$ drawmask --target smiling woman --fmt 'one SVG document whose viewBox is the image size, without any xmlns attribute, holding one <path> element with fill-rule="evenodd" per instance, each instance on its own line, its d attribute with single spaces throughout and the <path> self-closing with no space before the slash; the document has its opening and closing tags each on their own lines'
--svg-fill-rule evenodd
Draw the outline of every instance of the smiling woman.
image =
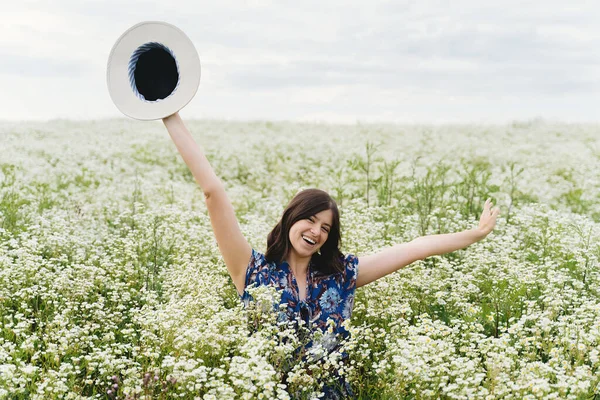
<svg viewBox="0 0 600 400">
<path fill-rule="evenodd" d="M 321 189 L 310 189 L 299 192 L 289 203 L 278 222 L 268 236 L 266 254 L 251 248 L 241 231 L 231 203 L 220 180 L 179 116 L 176 112 L 163 121 L 178 150 L 203 191 L 215 237 L 231 278 L 243 303 L 247 306 L 253 299 L 248 290 L 253 286 L 273 286 L 282 297 L 274 306 L 279 322 L 292 322 L 297 328 L 306 327 L 313 332 L 320 332 L 317 341 L 310 341 L 296 350 L 304 362 L 317 359 L 308 358 L 316 347 L 324 350 L 322 357 L 339 349 L 342 342 L 350 336 L 343 323 L 351 318 L 356 288 L 374 281 L 418 260 L 464 248 L 486 237 L 494 228 L 499 209 L 492 209 L 490 200 L 486 201 L 478 227 L 458 233 L 426 236 L 385 249 L 375 254 L 358 257 L 352 254 L 344 255 L 339 250 L 341 242 L 339 210 L 334 199 Z M 352 385 L 334 373 L 323 388 L 326 398 L 353 398 Z M 285 384 L 290 369 L 283 369 L 281 378 Z M 343 352 L 341 363 L 348 358 Z"/>
<path fill-rule="evenodd" d="M 326 192 L 316 189 L 308 189 L 297 194 L 290 202 L 279 221 L 268 236 L 266 257 L 269 262 L 280 262 L 287 258 L 290 262 L 294 271 L 303 274 L 302 267 L 312 261 L 317 269 L 324 274 L 328 274 L 343 271 L 343 266 L 339 261 L 341 240 L 339 216 L 339 212 L 335 202 Z"/>
<path fill-rule="evenodd" d="M 162 119 L 174 143 L 204 194 L 215 238 L 241 302 L 246 306 L 255 301 L 250 291 L 252 287 L 273 287 L 280 296 L 273 306 L 279 323 L 292 327 L 296 333 L 307 327 L 310 340 L 301 343 L 294 353 L 303 362 L 316 362 L 336 352 L 340 354 L 339 365 L 348 361 L 348 354 L 342 350 L 342 343 L 351 336 L 344 323 L 351 318 L 357 288 L 372 282 L 418 260 L 463 248 L 487 236 L 494 228 L 499 209 L 492 210 L 489 200 L 485 204 L 478 228 L 452 234 L 427 236 L 394 246 L 374 254 L 359 257 L 341 252 L 340 214 L 335 200 L 323 190 L 309 189 L 297 193 L 285 209 L 279 221 L 268 235 L 266 253 L 262 253 L 252 248 L 242 232 L 223 184 L 184 124 L 177 111 L 189 101 L 195 92 L 199 78 L 199 61 L 189 39 L 175 27 L 162 23 L 149 22 L 136 25 L 121 36 L 111 53 L 107 77 L 112 98 L 123 113 L 139 119 Z M 319 384 L 328 399 L 355 397 L 350 383 L 336 369 Z M 294 363 L 287 362 L 280 368 L 281 380 L 286 385 Z M 296 398 L 298 393 L 289 393 Z"/>
</svg>

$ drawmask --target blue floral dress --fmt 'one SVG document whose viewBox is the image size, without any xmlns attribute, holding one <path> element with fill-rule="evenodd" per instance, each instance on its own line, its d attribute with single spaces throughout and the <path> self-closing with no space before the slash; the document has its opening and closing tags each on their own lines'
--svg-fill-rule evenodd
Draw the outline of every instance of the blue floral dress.
<svg viewBox="0 0 600 400">
<path fill-rule="evenodd" d="M 284 261 L 279 264 L 267 262 L 264 255 L 252 249 L 252 255 L 246 272 L 245 283 L 245 288 L 251 285 L 272 285 L 282 293 L 280 304 L 286 304 L 285 309 L 278 314 L 279 321 L 285 320 L 294 321 L 303 320 L 311 330 L 320 329 L 324 335 L 320 344 L 329 352 L 335 350 L 343 339 L 349 337 L 349 332 L 342 326 L 343 322 L 351 317 L 354 301 L 358 268 L 358 258 L 353 255 L 348 255 L 343 258 L 344 271 L 325 276 L 318 273 L 310 263 L 308 267 L 306 299 L 300 301 L 298 285 L 288 263 Z M 350 386 L 340 377 L 339 382 L 343 389 L 336 394 L 332 388 L 325 388 L 326 398 L 346 398 L 352 396 Z M 253 299 L 246 289 L 240 298 L 246 305 Z M 331 324 L 333 328 L 333 333 L 327 333 Z M 305 347 L 312 347 L 312 342 Z"/>
</svg>

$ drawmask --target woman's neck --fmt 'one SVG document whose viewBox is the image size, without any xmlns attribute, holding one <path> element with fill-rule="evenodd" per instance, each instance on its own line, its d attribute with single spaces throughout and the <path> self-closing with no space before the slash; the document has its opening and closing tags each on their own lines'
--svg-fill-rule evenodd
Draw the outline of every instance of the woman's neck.
<svg viewBox="0 0 600 400">
<path fill-rule="evenodd" d="M 292 272 L 296 277 L 300 276 L 304 276 L 307 274 L 309 262 L 310 262 L 310 257 L 301 257 L 294 253 L 296 252 L 291 251 L 286 258 L 286 262 L 287 262 Z"/>
</svg>

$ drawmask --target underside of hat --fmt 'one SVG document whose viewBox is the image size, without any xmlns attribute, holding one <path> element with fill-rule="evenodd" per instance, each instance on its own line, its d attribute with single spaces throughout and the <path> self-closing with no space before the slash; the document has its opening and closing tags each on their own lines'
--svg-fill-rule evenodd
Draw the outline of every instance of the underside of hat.
<svg viewBox="0 0 600 400">
<path fill-rule="evenodd" d="M 200 63 L 198 55 L 190 39 L 180 30 L 174 26 L 163 22 L 144 22 L 134 26 L 125 32 L 116 42 L 109 57 L 107 72 L 107 83 L 112 100 L 122 113 L 130 117 L 142 120 L 161 119 L 178 111 L 190 102 L 197 90 L 200 78 Z"/>
</svg>

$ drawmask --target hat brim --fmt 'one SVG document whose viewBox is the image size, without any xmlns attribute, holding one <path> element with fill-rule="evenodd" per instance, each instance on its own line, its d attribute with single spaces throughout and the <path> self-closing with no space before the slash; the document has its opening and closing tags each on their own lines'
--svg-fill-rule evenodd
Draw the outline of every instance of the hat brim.
<svg viewBox="0 0 600 400">
<path fill-rule="evenodd" d="M 200 78 L 200 62 L 197 51 L 189 38 L 178 28 L 168 23 L 156 21 L 147 21 L 135 25 L 122 34 L 113 47 L 108 60 L 107 71 L 107 84 L 110 95 L 117 108 L 124 114 L 132 118 L 140 120 L 149 120 L 162 119 L 179 111 L 191 101 L 198 89 Z M 176 61 L 179 75 L 179 80 L 175 89 L 167 98 L 152 101 L 146 100 L 136 92 L 130 81 L 129 66 L 132 56 L 136 50 L 147 43 L 157 43 L 169 49 Z"/>
</svg>

